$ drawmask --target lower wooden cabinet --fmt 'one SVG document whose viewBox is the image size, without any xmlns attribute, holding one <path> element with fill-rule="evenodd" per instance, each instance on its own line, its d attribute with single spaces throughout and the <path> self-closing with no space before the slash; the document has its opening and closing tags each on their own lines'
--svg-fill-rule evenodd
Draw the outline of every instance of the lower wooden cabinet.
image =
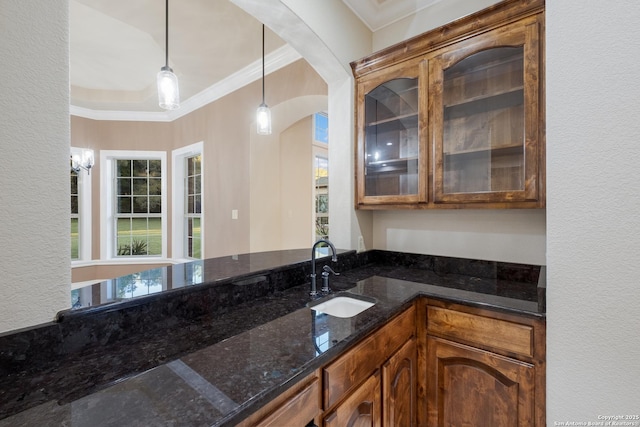
<svg viewBox="0 0 640 427">
<path fill-rule="evenodd" d="M 307 377 L 244 421 L 240 426 L 267 426 L 384 427 L 439 426 L 545 427 L 545 392 L 546 324 L 544 318 L 534 318 L 423 298 L 330 363 Z"/>
<path fill-rule="evenodd" d="M 377 371 L 371 376 L 332 411 L 324 418 L 324 427 L 381 427 L 381 393 L 380 376 L 379 371 Z"/>
<path fill-rule="evenodd" d="M 321 394 L 320 381 L 316 371 L 315 372 L 279 396 L 271 402 L 236 426 L 239 427 L 303 427 L 315 425 L 321 413 L 320 398 Z"/>
<path fill-rule="evenodd" d="M 416 421 L 417 354 L 416 343 L 416 339 L 412 338 L 385 363 L 382 368 L 383 388 L 383 425 L 387 427 L 393 427 L 416 426 Z"/>
<path fill-rule="evenodd" d="M 416 426 L 416 387 L 417 383 L 416 310 L 413 305 L 323 369 L 324 405 L 325 412 L 324 426 Z"/>
<path fill-rule="evenodd" d="M 439 426 L 545 427 L 545 393 L 546 325 L 544 319 L 516 315 L 433 300 L 428 300 L 426 310 L 420 310 L 427 315 L 423 325 L 426 329 L 426 377 L 422 386 L 426 390 L 426 421 L 424 425 Z M 424 415 L 425 411 L 417 411 Z"/>
<path fill-rule="evenodd" d="M 522 427 L 534 425 L 534 381 L 535 369 L 533 365 L 486 351 L 449 341 L 430 337 L 428 341 L 428 382 L 429 426 L 480 426 L 503 427 Z"/>
</svg>

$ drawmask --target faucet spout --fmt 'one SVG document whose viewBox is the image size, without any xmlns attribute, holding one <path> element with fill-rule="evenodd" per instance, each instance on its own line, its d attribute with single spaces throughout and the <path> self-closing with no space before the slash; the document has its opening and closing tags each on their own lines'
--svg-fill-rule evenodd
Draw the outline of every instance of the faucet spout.
<svg viewBox="0 0 640 427">
<path fill-rule="evenodd" d="M 327 239 L 320 239 L 316 241 L 312 247 L 311 264 L 311 272 L 310 276 L 311 280 L 311 289 L 310 296 L 317 296 L 316 275 L 316 247 L 320 244 L 324 243 L 331 249 L 332 255 L 331 261 L 337 262 L 337 252 L 335 247 L 332 242 Z"/>
</svg>

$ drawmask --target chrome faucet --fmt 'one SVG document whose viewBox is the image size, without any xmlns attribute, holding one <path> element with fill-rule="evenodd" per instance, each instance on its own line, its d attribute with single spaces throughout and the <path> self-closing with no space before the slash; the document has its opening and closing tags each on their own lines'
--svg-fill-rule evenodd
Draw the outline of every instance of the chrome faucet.
<svg viewBox="0 0 640 427">
<path fill-rule="evenodd" d="M 310 279 L 311 277 L 311 290 L 310 295 L 315 296 L 318 294 L 316 284 L 316 262 L 315 264 L 316 256 L 316 248 L 319 244 L 323 243 L 327 244 L 330 248 L 332 253 L 332 261 L 337 263 L 337 253 L 334 245 L 327 239 L 320 239 L 316 241 L 312 247 L 311 270 Z M 327 278 L 326 284 L 321 291 L 328 292 L 328 273 Z"/>
</svg>

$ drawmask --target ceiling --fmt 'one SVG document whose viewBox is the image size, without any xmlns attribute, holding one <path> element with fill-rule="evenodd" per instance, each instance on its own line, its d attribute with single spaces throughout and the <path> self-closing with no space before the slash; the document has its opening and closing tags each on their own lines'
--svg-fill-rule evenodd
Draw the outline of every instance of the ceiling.
<svg viewBox="0 0 640 427">
<path fill-rule="evenodd" d="M 159 0 L 70 0 L 70 69 L 72 113 L 89 117 L 98 112 L 156 113 L 164 111 L 157 106 L 156 75 L 165 62 L 165 3 Z M 169 2 L 169 63 L 178 77 L 182 104 L 188 106 L 190 101 L 193 109 L 261 77 L 261 47 L 262 26 L 260 22 L 227 0 L 182 0 Z M 440 0 L 342 0 L 373 31 Z M 265 42 L 267 73 L 301 57 L 281 39 L 267 28 Z"/>
</svg>

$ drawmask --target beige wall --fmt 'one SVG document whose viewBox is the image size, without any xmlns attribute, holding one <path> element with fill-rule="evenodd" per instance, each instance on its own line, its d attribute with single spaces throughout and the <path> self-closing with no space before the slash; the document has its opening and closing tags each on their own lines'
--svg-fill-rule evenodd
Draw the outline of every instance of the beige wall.
<svg viewBox="0 0 640 427">
<path fill-rule="evenodd" d="M 308 117 L 296 123 L 281 134 L 281 149 L 280 153 L 281 161 L 280 181 L 281 195 L 281 249 L 293 249 L 310 247 L 313 243 L 312 236 L 314 213 L 312 209 L 314 196 L 312 175 L 313 169 L 312 116 Z"/>
<path fill-rule="evenodd" d="M 307 116 L 284 130 L 272 138 L 258 138 L 252 149 L 251 184 L 251 252 L 310 247 L 312 243 L 312 227 L 313 221 L 312 200 L 313 196 L 312 165 L 312 117 Z"/>
<path fill-rule="evenodd" d="M 327 110 L 327 95 L 321 96 L 303 96 L 286 101 L 274 108 L 272 114 L 279 119 L 274 119 L 273 134 L 269 136 L 253 136 L 251 144 L 250 189 L 250 245 L 249 252 L 258 252 L 283 249 L 309 247 L 313 244 L 312 227 L 312 150 L 311 115 L 316 112 Z"/>
<path fill-rule="evenodd" d="M 273 171 L 271 157 L 275 152 L 279 157 L 281 150 L 271 151 L 267 142 L 272 141 L 279 146 L 280 134 L 288 141 L 301 136 L 297 126 L 289 132 L 285 129 L 292 121 L 299 120 L 298 114 L 303 111 L 298 100 L 303 99 L 307 115 L 326 107 L 326 84 L 304 60 L 300 60 L 266 77 L 266 101 L 272 108 L 274 116 L 274 134 L 271 138 L 256 135 L 254 121 L 255 111 L 261 100 L 261 81 L 251 84 L 172 122 L 99 121 L 71 116 L 71 145 L 95 149 L 97 162 L 92 172 L 92 231 L 92 259 L 100 259 L 100 198 L 100 177 L 99 150 L 142 150 L 167 152 L 167 170 L 168 206 L 171 206 L 171 151 L 203 140 L 203 206 L 205 235 L 204 253 L 207 258 L 249 252 L 251 236 L 250 218 L 251 200 L 250 186 L 264 181 L 266 175 L 278 179 L 270 189 L 274 193 L 280 186 L 280 167 Z M 280 205 L 272 205 L 261 203 L 260 208 L 266 218 L 275 217 L 279 226 L 282 209 Z M 267 170 L 252 180 L 252 160 L 255 156 Z M 299 165 L 287 153 L 288 147 L 283 153 L 284 164 L 287 168 Z M 270 229 L 262 227 L 256 233 L 260 240 L 268 238 Z M 308 124 L 306 149 L 311 150 L 310 128 Z M 168 239 L 169 257 L 180 255 L 171 253 L 171 238 Z M 116 277 L 121 269 L 114 266 L 112 277 Z M 232 219 L 232 210 L 238 210 L 238 219 Z M 109 267 L 102 266 L 100 273 L 105 274 Z M 310 168 L 312 155 L 307 156 Z M 275 118 L 279 114 L 290 118 Z M 312 184 L 309 178 L 307 194 Z M 167 219 L 172 220 L 170 208 Z"/>
</svg>

